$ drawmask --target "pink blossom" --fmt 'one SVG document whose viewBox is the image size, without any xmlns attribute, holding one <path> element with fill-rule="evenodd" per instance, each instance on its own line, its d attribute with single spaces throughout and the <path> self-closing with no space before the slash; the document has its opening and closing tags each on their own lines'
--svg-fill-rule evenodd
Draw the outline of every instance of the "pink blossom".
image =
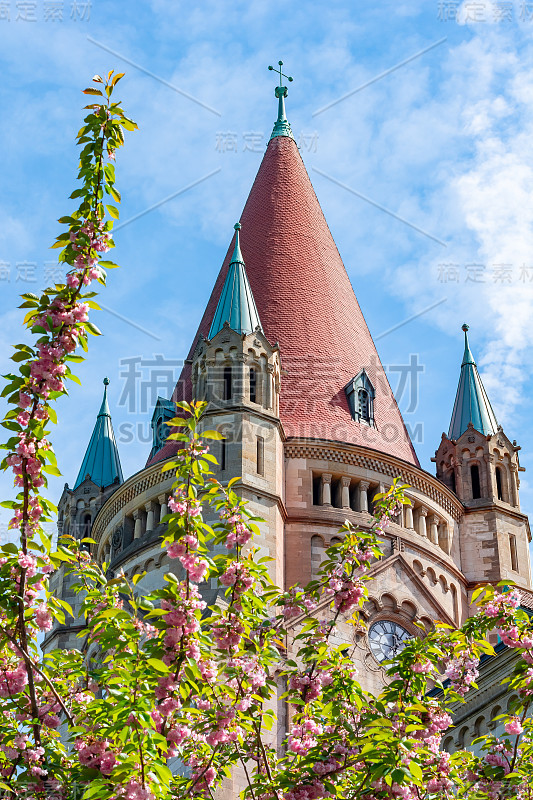
<svg viewBox="0 0 533 800">
<path fill-rule="evenodd" d="M 47 608 L 46 603 L 40 603 L 35 610 L 35 620 L 38 627 L 41 631 L 47 631 L 51 630 L 53 623 L 52 617 Z"/>
<path fill-rule="evenodd" d="M 505 725 L 505 730 L 507 734 L 514 735 L 518 735 L 522 733 L 524 729 L 518 717 L 514 716 Z"/>
</svg>

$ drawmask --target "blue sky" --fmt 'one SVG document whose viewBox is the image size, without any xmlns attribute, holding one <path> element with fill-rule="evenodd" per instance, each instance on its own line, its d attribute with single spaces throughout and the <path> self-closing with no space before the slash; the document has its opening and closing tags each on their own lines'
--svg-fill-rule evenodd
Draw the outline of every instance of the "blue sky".
<svg viewBox="0 0 533 800">
<path fill-rule="evenodd" d="M 150 362 L 161 356 L 166 374 L 185 356 L 257 170 L 275 117 L 274 78 L 266 67 L 281 58 L 293 79 L 287 104 L 288 115 L 312 181 L 385 365 L 397 368 L 389 374 L 393 389 L 413 356 L 422 367 L 414 397 L 408 387 L 398 398 L 424 469 L 434 471 L 430 459 L 449 424 L 463 349 L 461 323 L 471 324 L 471 344 L 497 415 L 509 437 L 522 444 L 521 507 L 533 512 L 532 347 L 533 251 L 533 5 L 521 2 L 329 2 L 179 2 L 175 0 L 64 2 L 0 2 L 2 193 L 0 197 L 0 367 L 9 370 L 9 345 L 19 341 L 22 312 L 13 310 L 19 293 L 41 287 L 54 259 L 49 247 L 58 229 L 56 219 L 69 211 L 77 164 L 74 137 L 82 118 L 82 89 L 94 74 L 112 69 L 127 72 L 119 88 L 126 110 L 140 125 L 118 157 L 117 184 L 123 197 L 115 258 L 124 268 L 111 273 L 102 303 L 108 308 L 92 318 L 106 334 L 93 342 L 89 357 L 80 370 L 84 388 L 72 384 L 70 399 L 61 401 L 62 422 L 53 437 L 64 478 L 52 482 L 50 496 L 58 500 L 64 482 L 74 483 L 100 402 L 104 375 L 111 379 L 109 398 L 125 476 L 141 469 L 149 449 L 150 396 L 140 397 L 149 382 Z M 132 411 L 124 398 L 126 358 L 141 371 Z M 10 496 L 9 481 L 2 479 L 3 497 Z"/>
</svg>

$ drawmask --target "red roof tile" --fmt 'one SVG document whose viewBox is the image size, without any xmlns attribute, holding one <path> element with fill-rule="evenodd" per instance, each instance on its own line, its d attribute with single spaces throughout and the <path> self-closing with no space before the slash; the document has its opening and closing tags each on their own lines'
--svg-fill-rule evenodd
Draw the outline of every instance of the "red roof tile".
<svg viewBox="0 0 533 800">
<path fill-rule="evenodd" d="M 241 217 L 241 246 L 249 279 L 265 334 L 271 344 L 279 342 L 282 368 L 280 414 L 286 435 L 339 441 L 364 445 L 418 465 L 417 458 L 344 266 L 325 219 L 295 142 L 287 137 L 277 137 L 270 141 Z M 364 368 L 375 387 L 375 428 L 352 420 L 343 387 Z M 232 241 L 191 348 L 191 358 L 199 333 L 207 336 L 233 251 Z M 190 397 L 190 367 L 185 367 L 176 388 L 175 399 Z M 153 460 L 159 460 L 172 454 L 168 444 Z"/>
</svg>

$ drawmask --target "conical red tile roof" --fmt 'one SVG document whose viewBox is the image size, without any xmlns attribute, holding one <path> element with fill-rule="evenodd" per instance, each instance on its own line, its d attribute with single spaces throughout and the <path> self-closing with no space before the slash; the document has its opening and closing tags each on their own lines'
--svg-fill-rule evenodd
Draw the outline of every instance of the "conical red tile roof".
<svg viewBox="0 0 533 800">
<path fill-rule="evenodd" d="M 417 458 L 344 266 L 327 224 L 295 142 L 287 136 L 278 136 L 270 141 L 241 217 L 241 246 L 248 275 L 265 335 L 272 344 L 279 342 L 282 368 L 280 415 L 287 437 L 305 437 L 360 444 L 418 465 Z M 375 387 L 374 415 L 376 428 L 352 420 L 343 387 L 364 368 Z M 207 338 L 233 250 L 232 241 L 191 348 L 190 359 L 200 333 Z M 190 397 L 190 368 L 185 368 L 176 388 L 175 400 Z M 157 460 L 168 456 L 171 448 L 168 444 L 157 456 Z"/>
</svg>

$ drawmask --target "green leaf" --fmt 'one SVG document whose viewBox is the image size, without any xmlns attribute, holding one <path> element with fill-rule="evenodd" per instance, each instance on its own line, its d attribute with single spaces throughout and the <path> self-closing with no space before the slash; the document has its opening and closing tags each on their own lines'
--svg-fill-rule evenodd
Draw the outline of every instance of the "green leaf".
<svg viewBox="0 0 533 800">
<path fill-rule="evenodd" d="M 111 217 L 115 219 L 119 219 L 119 212 L 117 208 L 115 206 L 111 205 L 106 205 L 106 209 Z"/>
<path fill-rule="evenodd" d="M 57 476 L 61 476 L 62 473 L 60 471 L 57 467 L 49 464 L 42 466 L 42 472 L 53 475 Z"/>
<path fill-rule="evenodd" d="M 84 323 L 84 324 L 87 330 L 93 334 L 94 335 L 101 335 L 101 332 L 96 325 L 95 325 L 91 322 L 88 321 Z"/>
<path fill-rule="evenodd" d="M 108 189 L 109 193 L 113 198 L 116 202 L 120 203 L 121 201 L 121 196 L 119 192 L 112 186 L 108 186 Z"/>
<path fill-rule="evenodd" d="M 160 659 L 151 657 L 147 659 L 147 664 L 152 667 L 155 671 L 163 674 L 167 674 L 171 669 Z"/>
<path fill-rule="evenodd" d="M 102 260 L 98 262 L 100 266 L 106 269 L 111 269 L 120 268 L 120 266 L 114 262 L 113 262 L 109 260 Z"/>
<path fill-rule="evenodd" d="M 201 438 L 217 440 L 223 440 L 228 437 L 223 436 L 220 432 L 213 430 L 209 430 L 201 432 Z"/>
<path fill-rule="evenodd" d="M 411 761 L 409 764 L 409 770 L 413 776 L 417 781 L 422 782 L 423 778 L 423 772 L 419 764 L 415 761 Z"/>
</svg>

